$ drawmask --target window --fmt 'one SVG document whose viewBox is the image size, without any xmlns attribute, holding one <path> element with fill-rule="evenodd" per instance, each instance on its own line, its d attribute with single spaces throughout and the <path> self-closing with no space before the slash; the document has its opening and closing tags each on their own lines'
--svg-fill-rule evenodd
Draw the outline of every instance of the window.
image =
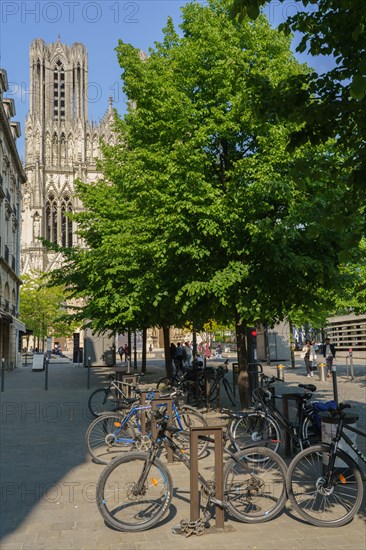
<svg viewBox="0 0 366 550">
<path fill-rule="evenodd" d="M 58 102 L 59 92 L 62 93 L 61 90 L 64 90 L 65 72 L 62 64 L 60 60 L 57 60 L 54 69 L 54 118 L 58 118 L 60 115 L 62 118 L 66 115 L 64 109 L 60 111 Z"/>
<path fill-rule="evenodd" d="M 57 201 L 55 197 L 51 194 L 48 199 L 46 203 L 46 239 L 51 242 L 57 243 Z"/>
<path fill-rule="evenodd" d="M 62 201 L 61 208 L 61 224 L 62 242 L 62 246 L 67 247 L 72 247 L 72 239 L 73 235 L 72 226 L 72 220 L 67 215 L 72 212 L 72 205 L 70 197 L 65 195 Z"/>
</svg>

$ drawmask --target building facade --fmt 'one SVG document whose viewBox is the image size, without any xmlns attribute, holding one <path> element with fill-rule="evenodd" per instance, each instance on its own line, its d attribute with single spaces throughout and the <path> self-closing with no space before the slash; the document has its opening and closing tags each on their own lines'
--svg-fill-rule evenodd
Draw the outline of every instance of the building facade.
<svg viewBox="0 0 366 550">
<path fill-rule="evenodd" d="M 353 356 L 364 360 L 366 365 L 366 315 L 347 314 L 349 315 L 330 317 L 327 321 L 327 325 L 325 329 L 326 336 L 329 337 L 334 344 L 338 355 L 345 356 L 351 352 Z"/>
<path fill-rule="evenodd" d="M 32 42 L 30 49 L 30 106 L 25 125 L 25 171 L 27 178 L 22 205 L 21 258 L 21 270 L 23 274 L 32 271 L 48 271 L 59 265 L 60 256 L 52 252 L 47 252 L 38 238 L 42 237 L 65 248 L 78 244 L 78 238 L 74 224 L 68 217 L 66 213 L 79 211 L 83 206 L 75 195 L 74 183 L 77 178 L 85 182 L 95 181 L 99 175 L 96 162 L 101 155 L 100 148 L 100 139 L 111 144 L 114 139 L 112 125 L 114 118 L 111 99 L 107 110 L 102 120 L 97 124 L 88 121 L 88 61 L 87 52 L 83 44 L 75 43 L 70 47 L 58 41 L 47 45 L 43 40 L 37 39 Z"/>
<path fill-rule="evenodd" d="M 3 97 L 8 89 L 7 72 L 0 68 L 0 360 L 4 362 L 6 369 L 20 365 L 20 333 L 25 331 L 24 324 L 19 321 L 19 289 L 21 284 L 20 273 L 20 216 L 21 194 L 26 178 L 17 149 L 16 141 L 20 134 L 20 124 L 11 120 L 15 113 L 14 99 Z"/>
</svg>

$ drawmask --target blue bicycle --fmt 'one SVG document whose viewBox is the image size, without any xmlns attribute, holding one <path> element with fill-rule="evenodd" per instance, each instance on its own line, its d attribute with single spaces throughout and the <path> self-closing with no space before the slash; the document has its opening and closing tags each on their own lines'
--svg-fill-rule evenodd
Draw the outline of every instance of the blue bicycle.
<svg viewBox="0 0 366 550">
<path fill-rule="evenodd" d="M 91 423 L 86 433 L 86 445 L 89 453 L 96 463 L 107 464 L 117 457 L 121 457 L 121 453 L 128 452 L 132 450 L 145 451 L 149 450 L 152 444 L 151 431 L 151 405 L 137 405 L 132 406 L 126 414 L 121 411 L 101 415 Z M 184 405 L 179 408 L 173 399 L 172 405 L 173 419 L 178 430 L 175 435 L 179 441 L 180 446 L 189 454 L 189 431 L 191 427 L 206 427 L 207 423 L 204 416 L 191 407 Z M 201 441 L 199 445 L 199 457 L 204 454 L 208 445 L 208 441 Z M 146 429 L 144 434 L 142 428 L 142 413 L 146 419 Z"/>
</svg>

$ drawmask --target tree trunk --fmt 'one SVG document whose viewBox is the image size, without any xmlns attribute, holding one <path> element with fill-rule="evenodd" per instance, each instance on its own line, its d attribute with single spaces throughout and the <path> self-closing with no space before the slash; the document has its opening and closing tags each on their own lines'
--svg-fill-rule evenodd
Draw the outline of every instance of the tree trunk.
<svg viewBox="0 0 366 550">
<path fill-rule="evenodd" d="M 132 352 L 131 335 L 131 329 L 128 329 L 127 334 L 128 341 L 127 342 L 129 355 L 131 359 Z"/>
<path fill-rule="evenodd" d="M 240 319 L 237 313 L 235 317 L 236 323 L 236 332 L 237 350 L 239 371 L 238 384 L 239 395 L 241 408 L 248 408 L 251 403 L 250 389 L 249 385 L 248 366 L 246 342 L 246 323 Z"/>
<path fill-rule="evenodd" d="M 294 350 L 295 346 L 293 334 L 293 325 L 290 319 L 289 321 L 290 339 L 290 344 L 291 362 L 291 368 L 295 369 L 295 359 Z"/>
<path fill-rule="evenodd" d="M 170 349 L 170 327 L 168 326 L 163 326 L 164 351 L 165 356 L 165 360 L 166 376 L 170 378 L 171 378 L 173 374 L 172 367 L 172 363 Z"/>
<path fill-rule="evenodd" d="M 147 361 L 146 357 L 147 335 L 147 329 L 148 328 L 144 327 L 142 333 L 142 358 L 141 371 L 142 373 L 146 373 L 146 369 Z"/>
<path fill-rule="evenodd" d="M 134 330 L 133 337 L 133 341 L 134 357 L 133 362 L 134 370 L 137 370 L 137 335 L 136 330 Z"/>
</svg>

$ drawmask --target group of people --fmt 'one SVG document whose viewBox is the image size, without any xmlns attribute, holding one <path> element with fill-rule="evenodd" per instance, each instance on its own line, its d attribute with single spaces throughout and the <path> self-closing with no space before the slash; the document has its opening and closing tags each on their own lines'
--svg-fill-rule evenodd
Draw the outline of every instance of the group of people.
<svg viewBox="0 0 366 550">
<path fill-rule="evenodd" d="M 120 354 L 120 358 L 121 362 L 123 360 L 123 356 L 125 356 L 125 361 L 127 361 L 129 356 L 129 348 L 127 344 L 123 346 L 119 346 L 118 351 L 119 356 Z"/>
<path fill-rule="evenodd" d="M 306 367 L 307 377 L 313 377 L 313 370 L 316 366 L 317 358 L 317 351 L 319 350 L 319 346 L 313 341 L 307 340 L 306 341 L 302 349 L 302 356 L 304 359 L 305 365 Z M 322 354 L 325 359 L 326 369 L 326 376 L 329 377 L 331 376 L 333 361 L 335 357 L 336 353 L 334 344 L 331 343 L 330 338 L 326 338 L 325 343 L 321 347 Z"/>
<path fill-rule="evenodd" d="M 183 369 L 183 367 L 189 368 L 191 366 L 192 356 L 192 348 L 190 343 L 186 342 L 182 345 L 179 341 L 176 346 L 172 341 L 170 346 L 170 350 L 172 362 L 174 363 L 177 371 Z"/>
<path fill-rule="evenodd" d="M 191 367 L 192 361 L 193 352 L 191 343 L 187 341 L 184 344 L 179 342 L 176 345 L 172 342 L 170 346 L 171 357 L 174 364 L 177 370 Z M 197 358 L 199 361 L 203 361 L 203 358 L 210 359 L 212 355 L 211 348 L 209 342 L 201 342 L 197 347 Z M 223 350 L 221 344 L 219 343 L 215 351 L 215 358 L 221 358 Z"/>
</svg>

